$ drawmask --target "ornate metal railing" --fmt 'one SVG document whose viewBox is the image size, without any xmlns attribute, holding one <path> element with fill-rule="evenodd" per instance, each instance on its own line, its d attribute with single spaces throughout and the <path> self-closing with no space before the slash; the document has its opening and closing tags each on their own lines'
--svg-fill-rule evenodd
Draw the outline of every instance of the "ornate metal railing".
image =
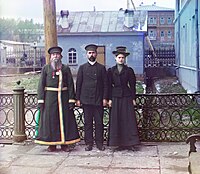
<svg viewBox="0 0 200 174">
<path fill-rule="evenodd" d="M 136 104 L 135 108 L 138 124 L 138 128 L 141 140 L 142 141 L 185 141 L 189 135 L 200 132 L 200 94 L 137 94 Z M 12 139 L 13 135 L 14 127 L 13 94 L 0 94 L 0 139 Z M 33 139 L 35 132 L 35 124 L 36 126 L 35 118 L 37 110 L 37 94 L 24 94 L 25 114 L 25 125 L 26 129 L 25 132 L 28 139 Z M 85 137 L 84 136 L 84 125 L 83 112 L 82 108 L 76 107 L 74 110 L 81 138 Z M 105 107 L 104 112 L 104 136 L 106 141 L 108 136 L 109 114 L 109 109 Z"/>
<path fill-rule="evenodd" d="M 13 135 L 14 120 L 14 116 L 13 101 L 13 94 L 9 93 L 10 94 L 0 94 L 0 137 L 6 139 L 10 139 Z"/>
</svg>

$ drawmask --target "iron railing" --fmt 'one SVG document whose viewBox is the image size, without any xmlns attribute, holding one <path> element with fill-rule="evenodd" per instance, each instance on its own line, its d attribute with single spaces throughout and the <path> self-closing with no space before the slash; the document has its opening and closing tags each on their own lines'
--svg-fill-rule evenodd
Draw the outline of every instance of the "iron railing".
<svg viewBox="0 0 200 174">
<path fill-rule="evenodd" d="M 14 120 L 14 116 L 13 99 L 13 94 L 9 93 L 10 94 L 0 94 L 0 135 L 1 139 L 11 139 L 13 136 Z"/>
<path fill-rule="evenodd" d="M 35 66 L 40 67 L 44 66 L 45 62 L 45 56 L 44 58 L 45 53 L 44 49 L 39 48 L 35 49 L 29 49 L 25 51 L 24 50 L 20 50 L 6 51 L 6 54 L 2 56 L 5 56 L 6 64 L 7 65 L 10 67 L 31 67 L 35 65 Z"/>
<path fill-rule="evenodd" d="M 137 118 L 138 124 L 138 128 L 140 136 L 141 141 L 185 141 L 188 136 L 192 134 L 200 132 L 200 94 L 137 94 L 135 110 Z M 0 94 L 0 139 L 12 139 L 13 135 L 14 127 L 13 94 Z M 28 139 L 34 139 L 35 129 L 36 123 L 35 118 L 37 110 L 37 94 L 25 94 L 25 103 L 25 131 Z M 81 107 L 75 107 L 74 110 L 81 138 L 84 139 L 84 126 L 83 111 Z M 109 114 L 109 109 L 105 107 L 104 112 L 104 137 L 106 141 L 108 136 Z"/>
<path fill-rule="evenodd" d="M 173 47 L 174 48 L 166 49 L 155 49 L 153 53 L 153 51 L 149 49 L 150 50 L 145 50 L 145 54 L 144 63 L 145 68 L 148 67 L 169 67 L 174 66 L 175 62 L 175 48 Z"/>
</svg>

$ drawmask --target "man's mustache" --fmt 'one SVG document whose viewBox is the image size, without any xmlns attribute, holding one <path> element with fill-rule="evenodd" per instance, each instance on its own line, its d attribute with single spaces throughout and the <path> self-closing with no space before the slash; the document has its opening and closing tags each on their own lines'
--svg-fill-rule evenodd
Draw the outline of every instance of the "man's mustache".
<svg viewBox="0 0 200 174">
<path fill-rule="evenodd" d="M 96 59 L 96 57 L 92 56 L 88 59 L 92 62 L 94 62 Z"/>
<path fill-rule="evenodd" d="M 56 57 L 54 58 L 52 58 L 51 61 L 55 61 L 56 62 L 60 61 L 60 59 Z"/>
<path fill-rule="evenodd" d="M 54 57 L 51 61 L 51 65 L 54 70 L 58 69 L 58 67 L 59 69 L 62 63 L 61 59 L 55 58 Z"/>
</svg>

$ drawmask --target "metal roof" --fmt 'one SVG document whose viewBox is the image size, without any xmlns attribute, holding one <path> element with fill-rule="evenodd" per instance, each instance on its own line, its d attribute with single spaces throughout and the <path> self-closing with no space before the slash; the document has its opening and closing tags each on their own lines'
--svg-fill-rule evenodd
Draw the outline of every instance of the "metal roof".
<svg viewBox="0 0 200 174">
<path fill-rule="evenodd" d="M 119 32 L 142 31 L 146 32 L 147 30 L 147 12 L 145 11 L 134 11 L 134 12 L 133 16 L 128 19 L 126 16 L 126 20 L 125 18 L 125 14 L 127 16 L 127 11 L 121 10 L 117 11 L 83 11 L 71 12 L 67 12 L 68 18 L 62 18 L 60 14 L 57 14 L 57 30 L 58 34 L 77 33 L 100 33 Z M 126 21 L 127 23 L 127 19 L 132 22 L 132 26 L 128 28 L 125 22 Z M 62 24 L 64 20 L 69 23 L 62 25 Z M 64 26 L 69 26 L 67 27 L 62 27 Z"/>
<path fill-rule="evenodd" d="M 173 11 L 175 10 L 171 8 L 161 7 L 154 5 L 142 5 L 138 7 L 136 7 L 136 10 L 140 10 L 151 11 Z"/>
<path fill-rule="evenodd" d="M 29 46 L 31 43 L 24 42 L 20 42 L 8 40 L 0 40 L 0 44 L 1 43 L 5 45 L 25 45 Z"/>
</svg>

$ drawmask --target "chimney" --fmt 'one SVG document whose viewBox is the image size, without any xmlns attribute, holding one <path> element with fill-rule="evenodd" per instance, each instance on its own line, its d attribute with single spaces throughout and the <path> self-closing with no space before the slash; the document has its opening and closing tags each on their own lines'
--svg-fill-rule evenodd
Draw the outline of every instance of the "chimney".
<svg viewBox="0 0 200 174">
<path fill-rule="evenodd" d="M 155 2 L 151 5 L 154 6 L 156 5 L 156 2 Z"/>
<path fill-rule="evenodd" d="M 125 17 L 124 25 L 129 28 L 133 27 L 134 23 L 133 16 L 134 18 L 134 10 L 130 10 L 126 9 L 124 13 Z"/>
<path fill-rule="evenodd" d="M 61 18 L 60 19 L 60 24 L 62 28 L 69 28 L 69 20 L 68 22 L 69 11 L 67 10 L 61 10 L 60 13 Z"/>
</svg>

